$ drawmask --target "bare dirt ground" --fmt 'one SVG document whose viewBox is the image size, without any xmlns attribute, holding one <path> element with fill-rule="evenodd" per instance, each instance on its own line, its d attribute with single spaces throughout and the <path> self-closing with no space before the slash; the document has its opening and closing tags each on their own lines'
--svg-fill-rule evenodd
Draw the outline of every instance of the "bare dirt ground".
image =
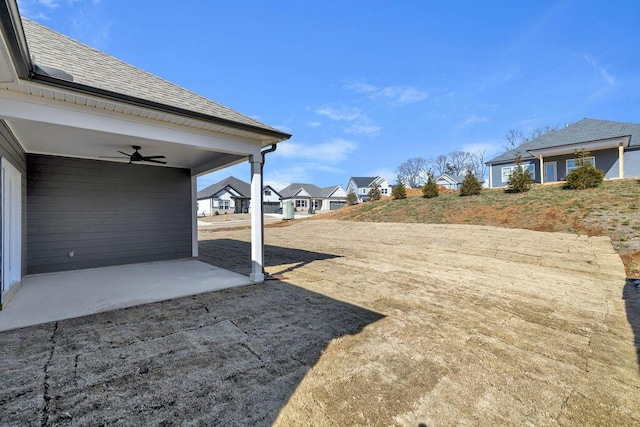
<svg viewBox="0 0 640 427">
<path fill-rule="evenodd" d="M 319 220 L 266 229 L 266 270 L 281 280 L 23 329 L 0 334 L 0 425 L 329 425 L 640 425 L 640 383 L 638 351 L 640 344 L 640 291 L 626 280 L 623 266 L 608 237 L 591 237 L 479 226 L 371 223 Z M 250 247 L 248 230 L 202 232 L 201 258 L 246 274 Z"/>
</svg>

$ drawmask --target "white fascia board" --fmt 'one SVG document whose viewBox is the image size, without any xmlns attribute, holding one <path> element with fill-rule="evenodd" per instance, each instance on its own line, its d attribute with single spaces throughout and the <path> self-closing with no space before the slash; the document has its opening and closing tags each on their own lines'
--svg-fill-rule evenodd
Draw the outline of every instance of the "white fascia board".
<svg viewBox="0 0 640 427">
<path fill-rule="evenodd" d="M 544 157 L 561 155 L 574 153 L 579 150 L 590 151 L 594 151 L 612 148 L 616 148 L 621 145 L 626 148 L 629 144 L 630 140 L 629 136 L 621 137 L 581 143 L 556 147 L 543 148 L 532 150 L 526 150 L 537 159 L 541 155 Z"/>
<path fill-rule="evenodd" d="M 197 147 L 202 149 L 246 156 L 259 154 L 261 149 L 261 143 L 257 141 L 250 141 L 236 139 L 192 128 L 182 127 L 175 124 L 147 119 L 70 103 L 7 91 L 2 93 L 2 102 L 0 102 L 0 117 L 15 118 L 102 132 L 149 139 L 187 146 Z"/>
</svg>

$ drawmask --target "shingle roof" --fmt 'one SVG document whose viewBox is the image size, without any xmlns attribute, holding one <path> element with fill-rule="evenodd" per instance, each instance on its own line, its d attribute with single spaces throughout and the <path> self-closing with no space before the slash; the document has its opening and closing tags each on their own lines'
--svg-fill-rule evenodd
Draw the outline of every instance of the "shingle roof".
<svg viewBox="0 0 640 427">
<path fill-rule="evenodd" d="M 292 198 L 300 189 L 304 189 L 311 197 L 322 197 L 322 189 L 318 186 L 311 184 L 297 183 L 293 183 L 281 190 L 279 193 L 282 199 Z"/>
<path fill-rule="evenodd" d="M 586 118 L 559 130 L 552 131 L 526 143 L 495 158 L 485 163 L 493 163 L 514 160 L 520 152 L 523 158 L 533 158 L 527 150 L 534 150 L 544 148 L 549 148 L 601 140 L 625 136 L 631 136 L 630 146 L 640 146 L 640 125 L 629 123 L 600 120 Z"/>
<path fill-rule="evenodd" d="M 371 184 L 377 177 L 351 177 L 351 181 L 352 179 L 356 185 L 360 188 L 367 187 L 369 187 Z"/>
<path fill-rule="evenodd" d="M 439 180 L 444 177 L 448 177 L 452 180 L 457 184 L 462 184 L 466 176 L 466 174 L 454 175 L 445 173 L 440 176 L 436 181 Z M 475 174 L 476 179 L 481 183 L 485 183 L 485 178 L 480 175 Z"/>
<path fill-rule="evenodd" d="M 227 187 L 231 188 L 245 198 L 251 198 L 251 188 L 249 184 L 234 177 L 230 175 L 230 177 L 209 186 L 205 188 L 197 193 L 197 198 L 202 199 L 211 197 Z"/>
<path fill-rule="evenodd" d="M 335 186 L 326 187 L 321 189 L 321 195 L 323 198 L 327 198 L 330 197 L 333 192 L 337 190 L 336 189 L 340 187 L 339 185 L 335 185 Z"/>
<path fill-rule="evenodd" d="M 276 129 L 237 112 L 229 108 L 144 71 L 96 49 L 85 45 L 50 29 L 27 19 L 23 19 L 23 26 L 29 49 L 36 65 L 45 68 L 50 67 L 70 74 L 73 82 L 87 86 L 176 108 L 270 131 L 281 132 Z"/>
</svg>

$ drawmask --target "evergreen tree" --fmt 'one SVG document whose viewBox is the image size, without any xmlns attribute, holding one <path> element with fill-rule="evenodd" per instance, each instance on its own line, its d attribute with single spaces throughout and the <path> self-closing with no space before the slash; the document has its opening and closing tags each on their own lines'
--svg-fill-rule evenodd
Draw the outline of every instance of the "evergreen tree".
<svg viewBox="0 0 640 427">
<path fill-rule="evenodd" d="M 381 193 L 379 188 L 377 184 L 373 182 L 373 185 L 369 191 L 368 196 L 371 201 L 375 201 L 380 200 L 381 196 Z"/>
<path fill-rule="evenodd" d="M 427 182 L 422 188 L 423 197 L 425 198 L 429 198 L 438 197 L 439 193 L 438 185 L 436 183 L 433 177 L 433 175 L 429 174 Z"/>
<path fill-rule="evenodd" d="M 520 155 L 519 153 L 515 160 L 516 168 L 512 170 L 510 176 L 509 176 L 507 192 L 516 193 L 525 192 L 530 190 L 532 185 L 534 181 L 528 168 L 524 169 L 521 167 L 522 159 L 521 153 Z"/>
<path fill-rule="evenodd" d="M 357 202 L 358 201 L 357 196 L 353 190 L 350 190 L 347 194 L 346 199 L 347 205 L 352 206 L 350 205 L 355 205 Z"/>
<path fill-rule="evenodd" d="M 393 187 L 392 194 L 393 199 L 397 200 L 402 199 L 406 199 L 407 195 L 406 194 L 406 190 L 405 186 L 400 178 L 399 179 L 398 177 L 397 184 Z"/>
<path fill-rule="evenodd" d="M 480 193 L 482 189 L 482 184 L 478 180 L 471 170 L 468 170 L 460 189 L 460 196 L 468 196 L 481 194 Z"/>
</svg>

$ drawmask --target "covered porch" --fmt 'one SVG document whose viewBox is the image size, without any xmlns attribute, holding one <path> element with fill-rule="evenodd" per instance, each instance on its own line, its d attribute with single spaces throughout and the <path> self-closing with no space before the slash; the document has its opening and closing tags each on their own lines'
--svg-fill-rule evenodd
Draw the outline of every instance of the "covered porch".
<svg viewBox="0 0 640 427">
<path fill-rule="evenodd" d="M 153 263 L 198 256 L 197 215 L 197 177 L 245 161 L 252 172 L 250 197 L 254 211 L 251 216 L 252 244 L 250 256 L 244 259 L 251 272 L 242 282 L 263 282 L 262 168 L 265 151 L 273 151 L 278 142 L 288 139 L 289 135 L 82 44 L 34 22 L 21 19 L 15 0 L 0 1 L 0 30 L 0 92 L 0 156 L 3 180 L 0 186 L 2 201 L 2 230 L 0 290 L 0 308 L 9 307 L 11 300 L 29 292 L 27 285 L 44 280 L 55 283 L 56 274 L 93 274 L 100 268 L 135 265 L 142 270 L 159 267 Z M 66 300 L 74 299 L 73 290 L 61 283 L 40 286 L 44 294 L 60 292 Z M 136 282 L 121 281 L 131 286 L 132 297 L 137 293 Z"/>
</svg>

